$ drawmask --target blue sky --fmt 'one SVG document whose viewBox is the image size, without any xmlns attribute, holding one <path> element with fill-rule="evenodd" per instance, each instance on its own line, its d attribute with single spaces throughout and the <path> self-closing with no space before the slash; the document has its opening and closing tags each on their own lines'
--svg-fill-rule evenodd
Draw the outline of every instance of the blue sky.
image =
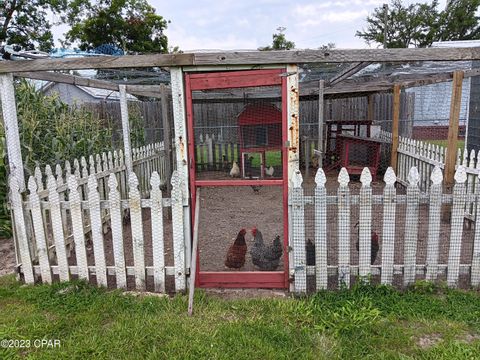
<svg viewBox="0 0 480 360">
<path fill-rule="evenodd" d="M 335 43 L 338 48 L 364 48 L 369 47 L 362 39 L 355 37 L 355 32 L 365 27 L 365 19 L 375 8 L 383 4 L 386 0 L 341 0 L 323 1 L 301 0 L 294 1 L 272 0 L 149 0 L 150 4 L 156 8 L 157 13 L 172 21 L 166 33 L 171 46 L 179 46 L 181 50 L 220 49 L 228 50 L 237 49 L 253 49 L 270 44 L 274 33 L 279 26 L 286 27 L 286 38 L 294 41 L 297 48 L 316 48 L 329 42 Z M 65 29 L 55 30 L 56 36 L 60 36 Z M 445 7 L 445 0 L 440 0 L 440 8 Z M 406 0 L 405 3 L 419 2 Z"/>
<path fill-rule="evenodd" d="M 301 0 L 297 1 L 269 0 L 225 0 L 221 1 L 209 0 L 180 0 L 176 1 L 162 0 L 151 0 L 150 3 L 157 9 L 157 13 L 172 21 L 167 32 L 171 46 L 178 45 L 183 50 L 208 49 L 254 49 L 271 43 L 272 34 L 278 26 L 286 27 L 287 38 L 294 41 L 298 48 L 316 48 L 329 42 L 335 42 L 338 48 L 363 48 L 367 46 L 362 39 L 355 37 L 355 31 L 365 26 L 365 17 L 373 12 L 374 8 L 382 5 L 386 0 L 341 0 L 323 1 Z M 445 1 L 441 0 L 440 6 L 445 7 Z M 404 1 L 410 3 L 415 1 Z"/>
</svg>

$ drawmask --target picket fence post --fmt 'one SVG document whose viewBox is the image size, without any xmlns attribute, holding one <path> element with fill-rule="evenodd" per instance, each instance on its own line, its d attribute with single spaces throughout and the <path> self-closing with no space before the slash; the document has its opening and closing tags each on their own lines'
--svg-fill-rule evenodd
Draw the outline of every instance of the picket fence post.
<svg viewBox="0 0 480 360">
<path fill-rule="evenodd" d="M 132 238 L 133 254 L 135 273 L 135 278 L 136 288 L 139 290 L 144 291 L 146 287 L 145 259 L 144 252 L 144 237 L 142 219 L 142 213 L 140 197 L 140 193 L 138 187 L 139 183 L 135 172 L 130 172 L 128 181 L 129 189 L 129 202 Z"/>
<path fill-rule="evenodd" d="M 31 209 L 33 224 L 33 228 L 35 236 L 38 255 L 42 282 L 52 283 L 52 276 L 48 252 L 48 246 L 46 240 L 43 215 L 40 203 L 39 196 L 37 192 L 38 188 L 37 183 L 35 178 L 31 176 L 28 181 L 28 189 L 30 193 L 29 198 Z"/>
<path fill-rule="evenodd" d="M 438 274 L 439 241 L 440 229 L 442 198 L 442 188 L 443 176 L 442 171 L 439 166 L 435 166 L 430 177 L 432 183 L 430 187 L 429 206 L 429 216 L 427 246 L 427 257 L 426 264 L 427 268 L 426 273 L 426 280 L 432 281 L 436 279 Z"/>
<path fill-rule="evenodd" d="M 337 191 L 338 201 L 338 285 L 343 286 L 350 287 L 350 191 L 348 186 L 350 179 L 346 168 L 342 167 L 338 176 L 338 180 L 339 186 Z"/>
<path fill-rule="evenodd" d="M 11 175 L 9 181 L 10 193 L 10 197 L 13 210 L 15 233 L 18 244 L 18 249 L 20 253 L 20 259 L 22 262 L 22 266 L 25 282 L 28 284 L 34 284 L 34 276 L 32 263 L 29 246 L 29 242 L 27 234 L 25 221 L 22 200 L 22 195 L 20 192 L 20 186 L 19 181 L 24 181 L 18 179 L 15 175 Z"/>
<path fill-rule="evenodd" d="M 371 246 L 371 237 L 372 231 L 371 227 L 372 213 L 372 190 L 371 186 L 372 178 L 369 168 L 365 167 L 361 174 L 360 180 L 362 184 L 360 191 L 359 222 L 359 276 L 363 277 L 368 276 L 371 272 Z"/>
<path fill-rule="evenodd" d="M 393 279 L 394 251 L 395 234 L 396 192 L 394 185 L 396 181 L 396 177 L 393 168 L 389 167 L 384 176 L 384 180 L 385 184 L 383 201 L 384 201 L 382 240 L 382 260 L 381 283 L 384 284 L 391 284 Z"/>
<path fill-rule="evenodd" d="M 458 281 L 460 262 L 464 216 L 464 210 L 466 199 L 466 193 L 465 195 L 466 185 L 465 183 L 467 178 L 465 167 L 462 165 L 458 167 L 454 176 L 455 182 L 453 189 L 453 204 L 451 216 L 451 224 L 450 241 L 448 262 L 447 281 L 448 286 L 453 287 L 457 285 Z"/>
<path fill-rule="evenodd" d="M 416 167 L 412 167 L 409 172 L 408 179 L 409 184 L 407 188 L 407 201 L 405 217 L 406 217 L 405 226 L 404 251 L 404 275 L 403 273 L 404 286 L 407 286 L 415 281 L 416 269 L 416 256 L 417 246 L 419 214 L 419 199 L 420 191 L 418 185 L 420 178 L 418 171 Z"/>
<path fill-rule="evenodd" d="M 326 177 L 324 171 L 320 168 L 316 172 L 315 181 L 316 185 L 315 192 L 315 248 L 316 282 L 316 289 L 318 290 L 327 289 L 328 281 L 328 271 L 327 256 L 328 252 L 327 239 L 327 226 L 326 217 L 327 213 L 326 202 L 326 190 L 325 186 L 326 182 Z"/>
<path fill-rule="evenodd" d="M 160 176 L 155 170 L 152 174 L 150 181 L 151 187 L 151 194 L 152 204 L 151 209 L 152 243 L 154 278 L 154 283 L 155 291 L 160 292 L 165 292 L 165 262 L 164 257 L 163 214 L 162 191 L 160 188 Z"/>
<path fill-rule="evenodd" d="M 172 205 L 172 216 L 173 238 L 174 256 L 175 278 L 175 291 L 180 292 L 185 291 L 186 287 L 185 270 L 185 249 L 184 226 L 183 197 L 183 185 L 179 173 L 176 169 L 172 175 L 171 181 L 172 185 L 171 199 Z"/>
<path fill-rule="evenodd" d="M 85 244 L 85 238 L 83 225 L 84 223 L 82 215 L 81 200 L 78 190 L 78 183 L 77 178 L 73 175 L 69 175 L 67 178 L 67 183 L 70 191 L 69 195 L 70 209 L 72 224 L 73 235 L 75 246 L 75 250 L 77 262 L 78 274 L 78 278 L 89 280 L 89 273 L 87 261 L 87 256 Z"/>
</svg>

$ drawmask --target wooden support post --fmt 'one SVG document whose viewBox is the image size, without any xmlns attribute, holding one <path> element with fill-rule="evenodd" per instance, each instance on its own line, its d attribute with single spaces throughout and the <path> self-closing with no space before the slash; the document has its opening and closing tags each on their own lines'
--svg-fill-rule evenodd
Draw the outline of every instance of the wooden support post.
<svg viewBox="0 0 480 360">
<path fill-rule="evenodd" d="M 320 153 L 318 157 L 318 165 L 321 169 L 323 167 L 324 147 L 323 129 L 324 121 L 324 80 L 319 80 L 319 93 L 318 97 L 319 101 L 318 110 L 319 111 L 318 118 L 318 149 Z"/>
<path fill-rule="evenodd" d="M 22 192 L 25 190 L 26 186 L 24 178 L 24 170 L 21 152 L 21 147 L 19 133 L 17 114 L 12 74 L 7 74 L 3 75 L 0 75 L 0 97 L 2 109 L 8 158 L 8 163 L 10 175 L 15 176 L 19 181 L 19 187 Z"/>
<path fill-rule="evenodd" d="M 131 147 L 130 138 L 130 129 L 128 111 L 128 106 L 126 94 L 126 85 L 119 85 L 120 101 L 120 106 L 122 126 L 122 131 L 124 148 L 125 166 L 126 164 L 127 180 L 129 176 L 133 171 L 133 164 Z"/>
<path fill-rule="evenodd" d="M 171 186 L 172 164 L 172 159 L 171 144 L 172 146 L 171 129 L 169 119 L 169 113 L 168 90 L 165 84 L 161 84 L 160 87 L 161 100 L 161 104 L 163 131 L 164 152 L 166 161 L 165 162 L 165 178 L 166 184 L 167 196 L 170 196 L 171 192 Z M 171 209 L 167 207 L 166 211 L 168 219 L 171 219 Z"/>
<path fill-rule="evenodd" d="M 374 107 L 375 99 L 373 94 L 369 94 L 367 100 L 367 120 L 373 122 L 374 118 Z"/>
<path fill-rule="evenodd" d="M 457 151 L 458 130 L 462 92 L 462 86 L 464 75 L 463 71 L 455 71 L 453 75 L 452 91 L 450 111 L 447 152 L 445 160 L 444 181 L 446 188 L 449 189 L 453 186 L 455 170 Z"/>
<path fill-rule="evenodd" d="M 397 162 L 398 152 L 397 154 L 399 139 L 399 128 L 400 106 L 400 95 L 401 89 L 400 85 L 394 85 L 393 92 L 393 112 L 392 133 L 392 137 L 391 160 L 391 166 L 396 174 L 397 170 Z"/>
</svg>

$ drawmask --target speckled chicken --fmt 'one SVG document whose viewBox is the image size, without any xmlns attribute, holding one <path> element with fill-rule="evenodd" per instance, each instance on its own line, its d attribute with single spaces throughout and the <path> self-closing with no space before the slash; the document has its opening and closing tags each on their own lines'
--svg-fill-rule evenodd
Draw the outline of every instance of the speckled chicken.
<svg viewBox="0 0 480 360">
<path fill-rule="evenodd" d="M 247 247 L 245 239 L 246 229 L 241 229 L 238 234 L 233 244 L 229 247 L 226 258 L 225 263 L 225 267 L 237 269 L 243 267 L 245 263 L 245 259 L 247 250 Z"/>
<path fill-rule="evenodd" d="M 283 253 L 283 247 L 279 235 L 276 236 L 272 244 L 268 246 L 264 245 L 263 235 L 257 228 L 252 229 L 252 234 L 254 237 L 254 244 L 250 251 L 252 257 L 252 261 L 254 265 L 263 271 L 273 271 L 277 269 L 279 265 L 280 260 Z"/>
</svg>

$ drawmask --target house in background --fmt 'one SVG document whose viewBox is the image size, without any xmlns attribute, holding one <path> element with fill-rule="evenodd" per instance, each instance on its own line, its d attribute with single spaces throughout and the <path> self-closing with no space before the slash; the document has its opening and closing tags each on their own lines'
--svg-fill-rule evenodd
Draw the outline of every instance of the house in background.
<svg viewBox="0 0 480 360">
<path fill-rule="evenodd" d="M 422 140 L 426 139 L 439 140 L 447 140 L 452 89 L 452 81 L 410 88 L 405 91 L 415 95 L 415 104 L 413 117 L 414 121 L 413 138 Z M 463 82 L 459 124 L 459 139 L 466 139 L 466 145 L 469 151 L 473 149 L 480 150 L 480 109 L 476 109 L 480 106 L 480 79 L 477 77 L 465 78 Z M 426 62 L 421 65 L 422 71 L 435 72 L 449 72 L 462 69 L 470 69 L 480 67 L 480 62 L 465 61 L 449 62 Z M 435 42 L 431 45 L 436 48 L 461 47 L 480 47 L 480 40 L 472 40 L 470 41 L 455 41 Z"/>
<path fill-rule="evenodd" d="M 114 91 L 88 87 L 71 84 L 48 82 L 39 89 L 46 95 L 58 94 L 61 101 L 69 105 L 89 103 L 96 103 L 108 101 L 115 102 L 119 102 L 120 95 L 118 91 Z M 127 100 L 132 101 L 137 101 L 137 97 L 127 94 Z"/>
</svg>

